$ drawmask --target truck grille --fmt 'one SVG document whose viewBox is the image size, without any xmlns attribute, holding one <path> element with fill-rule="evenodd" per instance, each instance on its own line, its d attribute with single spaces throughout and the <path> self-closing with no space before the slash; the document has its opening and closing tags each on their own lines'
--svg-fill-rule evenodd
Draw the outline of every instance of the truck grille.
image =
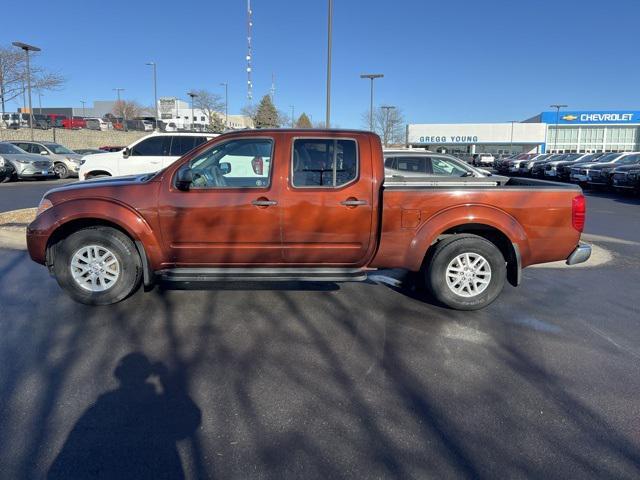
<svg viewBox="0 0 640 480">
<path fill-rule="evenodd" d="M 616 173 L 612 176 L 613 180 L 619 181 L 622 181 L 626 179 L 627 174 L 625 173 Z"/>
</svg>

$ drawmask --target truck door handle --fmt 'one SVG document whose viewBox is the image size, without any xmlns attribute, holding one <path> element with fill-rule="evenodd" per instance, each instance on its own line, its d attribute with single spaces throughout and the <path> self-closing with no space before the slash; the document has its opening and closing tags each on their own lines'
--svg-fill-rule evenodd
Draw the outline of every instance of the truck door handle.
<svg viewBox="0 0 640 480">
<path fill-rule="evenodd" d="M 351 197 L 346 200 L 340 202 L 341 205 L 349 207 L 356 207 L 362 205 L 367 205 L 367 201 L 363 200 L 359 200 L 355 198 Z"/>
<path fill-rule="evenodd" d="M 268 199 L 264 197 L 261 197 L 257 199 L 252 201 L 252 205 L 261 207 L 265 207 L 277 205 L 277 201 L 272 200 L 268 200 Z"/>
</svg>

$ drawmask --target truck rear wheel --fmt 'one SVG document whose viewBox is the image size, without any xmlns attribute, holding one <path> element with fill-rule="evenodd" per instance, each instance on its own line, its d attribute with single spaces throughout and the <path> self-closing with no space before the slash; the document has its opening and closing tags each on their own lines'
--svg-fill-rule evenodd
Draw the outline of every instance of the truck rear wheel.
<svg viewBox="0 0 640 480">
<path fill-rule="evenodd" d="M 500 250 L 491 242 L 477 235 L 465 234 L 458 234 L 441 241 L 435 245 L 434 250 L 425 267 L 425 279 L 426 287 L 436 300 L 454 309 L 461 310 L 475 310 L 483 308 L 495 300 L 502 291 L 506 276 L 506 262 Z"/>
<path fill-rule="evenodd" d="M 68 292 L 75 301 L 90 305 L 107 305 L 119 302 L 134 292 L 140 286 L 142 274 L 142 265 L 140 257 L 132 240 L 120 231 L 109 227 L 90 227 L 75 232 L 60 242 L 56 247 L 53 270 L 59 285 Z"/>
</svg>

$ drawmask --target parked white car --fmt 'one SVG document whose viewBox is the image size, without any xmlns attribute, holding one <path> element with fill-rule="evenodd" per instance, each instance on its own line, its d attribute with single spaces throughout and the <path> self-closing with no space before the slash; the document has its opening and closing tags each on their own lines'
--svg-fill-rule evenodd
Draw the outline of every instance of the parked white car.
<svg viewBox="0 0 640 480">
<path fill-rule="evenodd" d="M 157 171 L 168 166 L 189 151 L 213 138 L 216 134 L 180 133 L 154 133 L 138 140 L 120 151 L 89 155 L 82 158 L 79 174 L 79 179 L 84 180 L 92 178 L 108 176 L 118 176 L 149 173 Z"/>
</svg>

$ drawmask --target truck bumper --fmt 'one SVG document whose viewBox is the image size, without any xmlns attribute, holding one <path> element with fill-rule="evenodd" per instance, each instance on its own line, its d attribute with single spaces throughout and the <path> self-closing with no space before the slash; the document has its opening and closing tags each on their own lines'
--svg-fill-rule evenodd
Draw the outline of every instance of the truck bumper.
<svg viewBox="0 0 640 480">
<path fill-rule="evenodd" d="M 579 244 L 574 250 L 567 259 L 566 262 L 567 265 L 573 265 L 585 262 L 590 258 L 591 254 L 591 246 L 586 244 Z"/>
</svg>

